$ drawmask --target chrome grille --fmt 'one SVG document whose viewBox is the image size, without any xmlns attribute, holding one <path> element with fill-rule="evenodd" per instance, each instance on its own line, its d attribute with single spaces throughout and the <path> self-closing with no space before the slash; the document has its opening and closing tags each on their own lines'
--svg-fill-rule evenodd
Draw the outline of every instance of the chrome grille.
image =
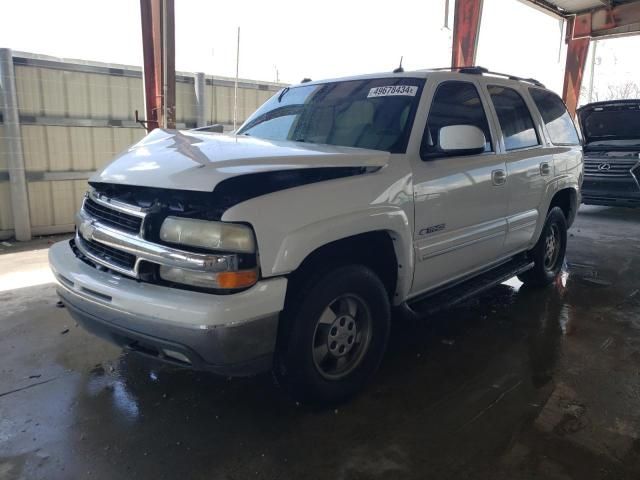
<svg viewBox="0 0 640 480">
<path fill-rule="evenodd" d="M 171 267 L 212 272 L 238 270 L 238 256 L 230 253 L 197 253 L 167 246 L 145 239 L 143 234 L 145 218 L 152 212 L 151 208 L 143 208 L 99 195 L 91 190 L 84 199 L 83 206 L 76 216 L 76 246 L 79 254 L 93 263 L 131 277 L 141 278 L 141 268 L 147 264 L 163 265 Z"/>
<path fill-rule="evenodd" d="M 85 250 L 93 256 L 109 265 L 113 265 L 122 268 L 122 269 L 133 270 L 137 258 L 133 255 L 97 242 L 83 238 L 79 234 L 76 240 L 81 243 Z"/>
<path fill-rule="evenodd" d="M 584 170 L 586 175 L 605 177 L 609 178 L 616 177 L 632 177 L 632 169 L 638 165 L 638 160 L 633 159 L 627 160 L 622 160 L 618 159 L 614 160 L 602 159 L 591 159 L 585 158 Z"/>
<path fill-rule="evenodd" d="M 104 205 L 95 201 L 90 197 L 86 197 L 83 207 L 87 213 L 104 224 L 132 233 L 137 233 L 140 231 L 142 224 L 142 218 L 137 216 L 131 215 Z"/>
</svg>

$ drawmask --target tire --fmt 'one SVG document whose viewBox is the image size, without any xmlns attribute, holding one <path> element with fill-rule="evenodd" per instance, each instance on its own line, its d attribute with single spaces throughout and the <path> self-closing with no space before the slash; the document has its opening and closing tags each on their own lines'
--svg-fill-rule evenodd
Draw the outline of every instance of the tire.
<svg viewBox="0 0 640 480">
<path fill-rule="evenodd" d="M 284 309 L 278 341 L 274 371 L 277 380 L 295 400 L 309 404 L 323 405 L 340 403 L 359 392 L 378 369 L 385 352 L 390 328 L 390 305 L 387 291 L 378 276 L 370 269 L 360 264 L 337 267 L 317 276 L 295 293 Z"/>
<path fill-rule="evenodd" d="M 550 284 L 561 271 L 564 261 L 567 243 L 567 223 L 563 211 L 558 207 L 553 207 L 548 214 L 539 239 L 533 249 L 529 251 L 529 256 L 534 262 L 534 267 L 530 270 L 525 272 L 517 277 L 526 285 L 534 287 L 542 287 Z"/>
</svg>

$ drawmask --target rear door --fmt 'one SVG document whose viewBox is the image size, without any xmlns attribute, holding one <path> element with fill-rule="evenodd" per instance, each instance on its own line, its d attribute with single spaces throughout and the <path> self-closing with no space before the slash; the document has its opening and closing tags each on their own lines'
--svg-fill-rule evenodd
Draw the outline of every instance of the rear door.
<svg viewBox="0 0 640 480">
<path fill-rule="evenodd" d="M 527 101 L 526 90 L 512 84 L 506 85 L 489 83 L 486 87 L 499 128 L 499 148 L 504 154 L 508 179 L 507 185 L 508 201 L 506 214 L 507 230 L 503 253 L 511 254 L 528 248 L 533 239 L 541 213 L 540 208 L 548 182 L 554 178 L 554 158 L 552 152 L 545 146 L 539 121 L 535 121 Z"/>
<path fill-rule="evenodd" d="M 422 292 L 477 271 L 499 259 L 503 247 L 506 229 L 507 179 L 504 158 L 497 154 L 492 136 L 492 128 L 486 114 L 486 106 L 476 81 L 445 80 L 430 85 L 426 96 L 432 97 L 419 155 L 412 159 L 416 224 L 414 238 L 416 257 L 416 267 L 414 276 L 413 293 Z M 449 156 L 438 151 L 438 137 L 440 128 L 451 125 L 472 125 L 482 129 L 487 140 L 484 153 L 461 156 Z"/>
</svg>

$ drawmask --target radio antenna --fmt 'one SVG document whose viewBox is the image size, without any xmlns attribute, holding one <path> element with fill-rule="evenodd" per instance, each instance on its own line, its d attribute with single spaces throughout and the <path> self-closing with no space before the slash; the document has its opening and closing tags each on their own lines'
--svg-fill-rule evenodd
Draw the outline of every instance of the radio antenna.
<svg viewBox="0 0 640 480">
<path fill-rule="evenodd" d="M 403 56 L 401 56 L 400 62 L 398 67 L 392 71 L 394 72 L 392 73 L 403 73 L 404 71 L 403 66 L 402 68 Z"/>
</svg>

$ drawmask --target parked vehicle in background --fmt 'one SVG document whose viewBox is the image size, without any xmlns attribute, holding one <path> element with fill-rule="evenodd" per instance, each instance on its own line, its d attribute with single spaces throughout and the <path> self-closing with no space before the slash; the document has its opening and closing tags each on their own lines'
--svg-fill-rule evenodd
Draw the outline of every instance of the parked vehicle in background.
<svg viewBox="0 0 640 480">
<path fill-rule="evenodd" d="M 76 237 L 51 247 L 50 258 L 60 296 L 72 315 L 86 328 L 125 347 L 176 364 L 231 375 L 246 375 L 270 369 L 295 398 L 313 402 L 337 402 L 359 391 L 377 370 L 386 348 L 393 306 L 419 318 L 517 275 L 528 285 L 541 286 L 552 282 L 562 267 L 568 233 L 579 206 L 582 175 L 582 150 L 574 124 L 560 99 L 537 82 L 469 68 L 458 71 L 397 72 L 307 83 L 284 88 L 257 110 L 234 135 L 155 130 L 94 176 L 77 220 Z"/>
<path fill-rule="evenodd" d="M 585 165 L 585 178 L 583 188 L 583 204 L 634 207 L 640 206 L 640 99 L 634 100 L 621 100 L 591 103 L 580 108 L 577 112 L 584 139 Z"/>
</svg>

